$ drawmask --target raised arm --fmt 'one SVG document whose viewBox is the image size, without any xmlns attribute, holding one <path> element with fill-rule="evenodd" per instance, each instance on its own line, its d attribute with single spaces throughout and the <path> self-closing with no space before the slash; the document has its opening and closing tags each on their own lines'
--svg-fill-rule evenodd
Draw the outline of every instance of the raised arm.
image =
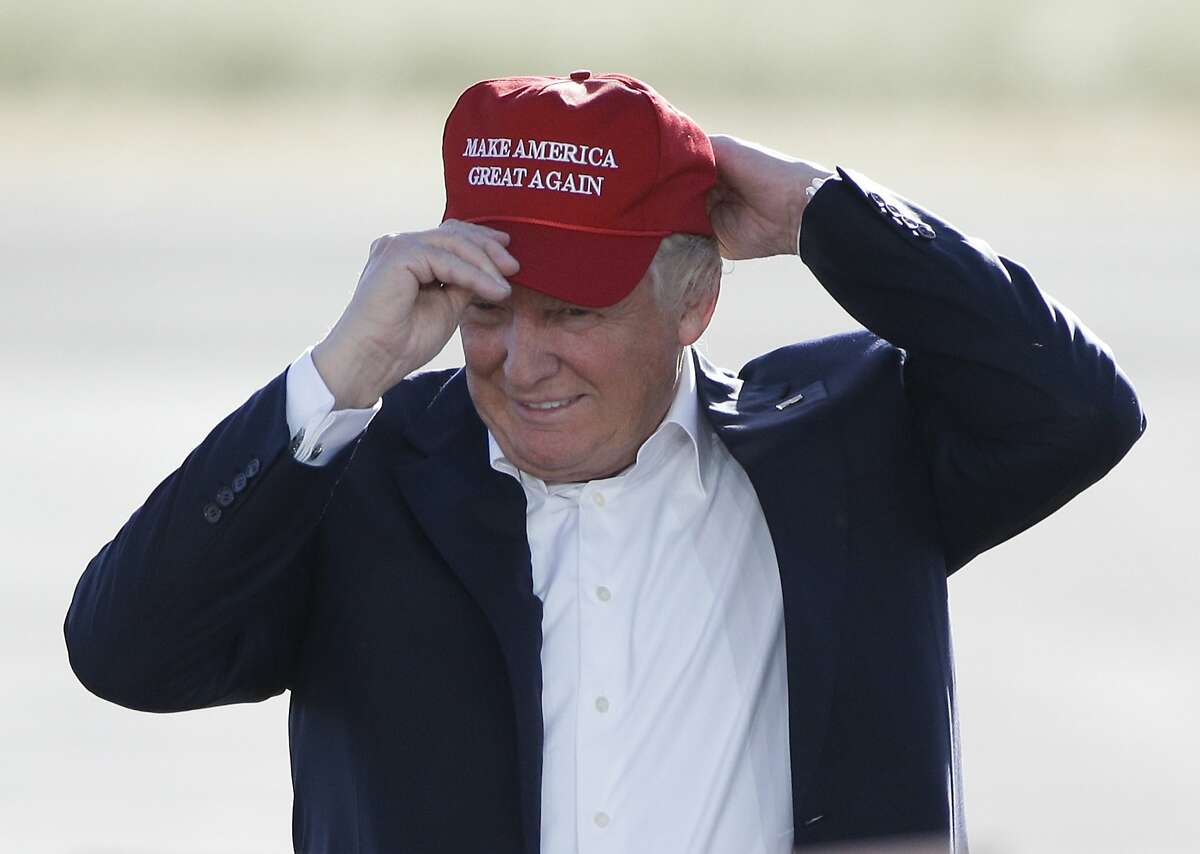
<svg viewBox="0 0 1200 854">
<path fill-rule="evenodd" d="M 1065 306 L 1039 288 L 1022 265 L 996 253 L 984 241 L 963 234 L 926 209 L 855 172 L 839 168 L 835 173 L 726 137 L 713 138 L 723 190 L 714 196 L 713 220 L 729 258 L 791 253 L 797 251 L 825 289 L 862 325 L 903 351 L 903 382 L 928 462 L 941 525 L 948 573 L 1049 515 L 1109 471 L 1141 435 L 1148 423 L 1132 384 L 1117 364 L 1109 347 Z M 831 176 L 810 199 L 804 192 L 814 178 Z"/>
<path fill-rule="evenodd" d="M 449 222 L 429 232 L 377 239 L 352 299 L 328 337 L 258 391 L 219 424 L 154 491 L 88 565 L 78 583 L 63 626 L 71 666 L 82 683 L 100 697 L 134 709 L 165 712 L 266 699 L 287 688 L 306 619 L 311 578 L 320 565 L 319 522 L 366 423 L 386 390 L 434 356 L 448 340 L 472 294 L 502 300 L 510 291 L 502 276 L 515 272 L 517 264 L 502 247 L 508 236 L 481 227 Z"/>
</svg>

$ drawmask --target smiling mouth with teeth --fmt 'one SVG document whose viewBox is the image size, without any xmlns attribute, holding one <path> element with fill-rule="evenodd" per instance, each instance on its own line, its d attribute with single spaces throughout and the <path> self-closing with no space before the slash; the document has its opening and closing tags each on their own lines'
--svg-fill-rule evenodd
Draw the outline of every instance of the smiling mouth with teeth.
<svg viewBox="0 0 1200 854">
<path fill-rule="evenodd" d="M 538 410 L 551 410 L 561 408 L 574 402 L 578 398 L 576 397 L 554 401 L 550 401 L 537 403 L 521 403 L 520 405 L 527 408 Z"/>
</svg>

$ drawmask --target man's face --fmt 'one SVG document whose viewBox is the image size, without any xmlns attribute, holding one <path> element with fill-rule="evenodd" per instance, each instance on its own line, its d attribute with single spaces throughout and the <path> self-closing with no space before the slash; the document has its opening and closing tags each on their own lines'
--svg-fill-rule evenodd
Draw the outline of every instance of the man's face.
<svg viewBox="0 0 1200 854">
<path fill-rule="evenodd" d="M 638 448 L 663 419 L 673 397 L 682 343 L 687 343 L 679 318 L 660 309 L 654 298 L 653 285 L 648 274 L 624 300 L 608 308 L 592 309 L 559 300 L 513 283 L 512 297 L 500 303 L 473 302 L 464 314 L 460 325 L 469 391 L 477 411 L 507 457 L 515 466 L 548 482 L 582 481 L 612 475 L 633 462 Z"/>
</svg>

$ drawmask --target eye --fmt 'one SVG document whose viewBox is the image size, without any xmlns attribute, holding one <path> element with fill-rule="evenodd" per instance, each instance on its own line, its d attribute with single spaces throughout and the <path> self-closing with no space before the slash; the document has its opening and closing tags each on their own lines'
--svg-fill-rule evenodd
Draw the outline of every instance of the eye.
<svg viewBox="0 0 1200 854">
<path fill-rule="evenodd" d="M 563 314 L 569 317 L 583 317 L 590 316 L 593 312 L 587 309 L 575 307 L 568 307 L 561 310 Z"/>
<path fill-rule="evenodd" d="M 494 310 L 499 307 L 494 303 L 483 301 L 473 301 L 470 305 L 474 309 L 486 312 Z"/>
</svg>

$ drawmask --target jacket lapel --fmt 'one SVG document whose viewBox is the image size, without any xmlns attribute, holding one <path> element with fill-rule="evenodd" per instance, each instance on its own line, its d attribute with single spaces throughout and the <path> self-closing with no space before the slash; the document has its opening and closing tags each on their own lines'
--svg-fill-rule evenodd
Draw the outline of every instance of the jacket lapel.
<svg viewBox="0 0 1200 854">
<path fill-rule="evenodd" d="M 539 845 L 543 730 L 541 708 L 542 677 L 540 660 L 542 603 L 533 592 L 524 491 L 517 481 L 489 466 L 486 431 L 471 402 L 461 369 L 450 379 L 407 433 L 424 456 L 405 461 L 395 470 L 399 485 L 428 537 L 486 615 L 500 644 L 512 688 L 516 726 L 519 785 L 527 852 L 536 854 Z"/>
<path fill-rule="evenodd" d="M 822 379 L 800 384 L 744 382 L 722 371 L 696 352 L 697 381 L 702 410 L 735 459 L 743 466 L 758 496 L 773 541 L 780 572 L 785 618 L 785 639 L 788 681 L 790 749 L 794 812 L 797 824 L 807 818 L 805 799 L 824 742 L 833 686 L 837 616 L 848 553 L 844 448 L 833 415 L 833 406 Z"/>
</svg>

